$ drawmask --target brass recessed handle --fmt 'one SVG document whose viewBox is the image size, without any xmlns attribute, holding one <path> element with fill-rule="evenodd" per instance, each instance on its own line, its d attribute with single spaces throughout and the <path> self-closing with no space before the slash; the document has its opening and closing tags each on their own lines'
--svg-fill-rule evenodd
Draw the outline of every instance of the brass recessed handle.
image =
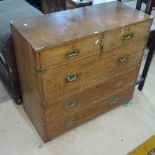
<svg viewBox="0 0 155 155">
<path fill-rule="evenodd" d="M 122 81 L 119 81 L 115 83 L 114 86 L 115 88 L 119 88 L 122 87 L 123 83 Z"/>
<path fill-rule="evenodd" d="M 76 107 L 77 103 L 77 101 L 72 101 L 68 102 L 65 106 L 65 110 L 68 110 L 73 108 Z"/>
<path fill-rule="evenodd" d="M 69 119 L 65 122 L 65 126 L 69 126 L 74 124 L 77 120 L 77 117 L 73 117 Z"/>
<path fill-rule="evenodd" d="M 119 98 L 115 98 L 111 100 L 112 105 L 113 104 L 118 102 L 119 100 Z"/>
<path fill-rule="evenodd" d="M 75 49 L 71 51 L 67 51 L 65 55 L 67 59 L 68 58 L 73 58 L 79 55 L 80 51 L 79 49 Z"/>
<path fill-rule="evenodd" d="M 128 60 L 128 56 L 122 56 L 118 58 L 118 63 L 121 63 L 129 61 Z"/>
<path fill-rule="evenodd" d="M 134 33 L 132 32 L 127 33 L 123 34 L 122 39 L 122 41 L 126 41 L 132 39 L 134 37 Z"/>
<path fill-rule="evenodd" d="M 70 82 L 78 80 L 79 76 L 79 74 L 77 73 L 70 75 L 66 78 L 67 82 Z"/>
</svg>

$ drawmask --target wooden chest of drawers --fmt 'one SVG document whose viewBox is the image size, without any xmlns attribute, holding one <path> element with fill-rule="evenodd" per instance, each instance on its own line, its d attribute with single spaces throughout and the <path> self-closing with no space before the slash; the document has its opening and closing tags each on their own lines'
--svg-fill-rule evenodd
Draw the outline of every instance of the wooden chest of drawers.
<svg viewBox="0 0 155 155">
<path fill-rule="evenodd" d="M 46 15 L 32 19 L 16 21 L 11 22 L 11 25 L 18 68 L 23 97 L 23 105 L 30 118 L 44 141 L 47 141 L 91 119 L 132 99 L 135 84 L 140 65 L 143 52 L 147 39 L 152 21 L 151 17 L 130 8 L 118 2 L 111 2 L 103 4 L 83 8 L 75 9 L 52 14 Z"/>
</svg>

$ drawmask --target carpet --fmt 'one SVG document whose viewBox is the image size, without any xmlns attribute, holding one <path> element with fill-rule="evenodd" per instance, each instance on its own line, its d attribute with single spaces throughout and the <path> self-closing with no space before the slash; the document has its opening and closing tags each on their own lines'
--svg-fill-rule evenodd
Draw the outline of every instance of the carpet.
<svg viewBox="0 0 155 155">
<path fill-rule="evenodd" d="M 127 154 L 130 155 L 155 155 L 155 136 L 152 137 L 145 142 L 139 146 L 134 150 L 131 152 Z"/>
</svg>

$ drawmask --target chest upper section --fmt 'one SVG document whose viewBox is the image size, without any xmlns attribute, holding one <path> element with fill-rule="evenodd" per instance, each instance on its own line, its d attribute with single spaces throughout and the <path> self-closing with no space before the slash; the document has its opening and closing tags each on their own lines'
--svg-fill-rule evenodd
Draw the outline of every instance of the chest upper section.
<svg viewBox="0 0 155 155">
<path fill-rule="evenodd" d="M 83 38 L 82 39 L 74 40 L 68 43 L 66 43 L 56 47 L 47 49 L 43 49 L 42 51 L 34 52 L 33 51 L 34 61 L 34 68 L 38 71 L 47 69 L 63 65 L 72 64 L 70 63 L 79 64 L 82 60 L 85 61 L 87 57 L 88 58 L 93 60 L 92 63 L 93 63 L 95 57 L 98 57 L 97 63 L 99 60 L 106 56 L 106 58 L 104 61 L 107 59 L 110 61 L 114 55 L 120 52 L 120 58 L 122 53 L 124 53 L 123 56 L 126 56 L 128 52 L 135 54 L 139 52 L 142 52 L 146 42 L 148 35 L 149 29 L 151 24 L 151 20 L 146 20 L 141 22 L 128 25 L 127 26 L 108 30 L 102 33 L 98 33 L 94 35 Z M 109 58 L 108 55 L 112 55 Z"/>
<path fill-rule="evenodd" d="M 52 48 L 74 41 L 90 36 L 94 36 L 94 35 L 103 33 L 108 31 L 108 33 L 105 37 L 109 40 L 111 36 L 110 33 L 114 34 L 115 39 L 122 41 L 126 40 L 134 35 L 138 37 L 137 31 L 140 27 L 136 25 L 131 27 L 127 25 L 133 24 L 148 20 L 151 18 L 147 15 L 141 12 L 139 12 L 119 2 L 108 2 L 110 3 L 105 3 L 82 8 L 75 9 L 64 11 L 59 12 L 41 16 L 26 20 L 21 20 L 12 22 L 12 24 L 21 34 L 30 45 L 36 52 L 39 50 Z M 137 32 L 131 33 L 125 33 L 133 30 Z M 122 39 L 122 32 L 124 35 L 124 39 Z M 101 36 L 98 37 L 100 42 Z M 110 30 L 115 29 L 115 32 Z"/>
</svg>

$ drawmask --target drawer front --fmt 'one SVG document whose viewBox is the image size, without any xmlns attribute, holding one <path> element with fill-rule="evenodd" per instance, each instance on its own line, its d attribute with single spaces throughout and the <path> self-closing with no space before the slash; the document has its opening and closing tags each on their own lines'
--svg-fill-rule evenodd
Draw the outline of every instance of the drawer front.
<svg viewBox="0 0 155 155">
<path fill-rule="evenodd" d="M 45 121 L 48 122 L 63 117 L 69 113 L 71 113 L 83 108 L 87 106 L 91 103 L 97 102 L 97 101 L 116 93 L 121 91 L 130 86 L 135 84 L 135 82 L 139 68 L 138 66 L 137 68 L 133 68 L 126 71 L 118 75 L 104 81 L 94 86 L 90 87 L 83 91 L 76 93 L 73 95 L 69 95 L 65 97 L 54 103 L 51 103 L 49 100 L 49 106 L 46 107 L 45 112 Z"/>
<path fill-rule="evenodd" d="M 40 58 L 41 68 L 45 68 L 49 66 L 56 65 L 64 64 L 67 63 L 79 60 L 79 59 L 90 56 L 101 53 L 100 52 L 100 49 L 101 35 L 97 35 L 95 36 L 79 40 L 75 42 L 66 44 L 59 47 L 57 47 L 53 49 L 45 51 L 40 53 Z"/>
<path fill-rule="evenodd" d="M 73 114 L 67 116 L 62 119 L 53 121 L 49 124 L 46 124 L 47 131 L 47 135 L 48 139 L 51 139 L 57 136 L 58 135 L 63 133 L 70 129 L 79 125 L 101 114 L 122 104 L 123 103 L 128 101 L 132 99 L 132 95 L 133 93 L 134 87 L 131 87 L 119 93 L 107 98 L 89 106 Z"/>
<path fill-rule="evenodd" d="M 43 90 L 44 99 L 48 101 L 48 98 L 56 98 L 66 94 L 66 93 L 70 93 L 70 92 L 84 87 L 100 80 L 106 79 L 108 77 L 134 66 L 140 63 L 141 58 L 143 49 L 141 43 L 144 43 L 142 42 L 136 44 L 137 46 L 133 49 L 134 46 L 125 46 L 114 50 L 109 52 L 103 53 L 103 55 L 97 56 L 93 56 L 86 59 L 84 59 L 76 63 L 72 63 L 54 68 L 50 69 L 45 73 L 41 74 L 42 78 Z"/>
<path fill-rule="evenodd" d="M 103 51 L 106 51 L 111 49 L 116 48 L 120 46 L 125 45 L 131 42 L 134 42 L 140 40 L 146 40 L 148 36 L 148 33 L 150 29 L 150 20 L 146 20 L 148 21 L 143 21 L 143 22 L 131 25 L 124 26 L 123 28 L 119 28 L 107 31 L 104 34 L 104 39 L 102 41 Z"/>
</svg>

